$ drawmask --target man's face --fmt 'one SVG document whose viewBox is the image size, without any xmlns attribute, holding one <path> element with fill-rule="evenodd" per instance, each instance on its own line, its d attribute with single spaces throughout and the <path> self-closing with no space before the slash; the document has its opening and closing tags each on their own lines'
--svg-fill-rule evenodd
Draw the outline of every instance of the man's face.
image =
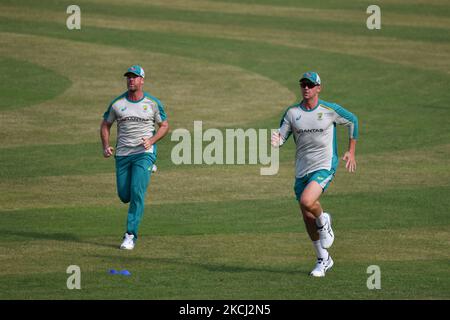
<svg viewBox="0 0 450 320">
<path fill-rule="evenodd" d="M 321 85 L 317 85 L 312 82 L 308 80 L 305 79 L 300 82 L 300 85 L 302 93 L 304 99 L 310 99 L 316 97 L 319 93 L 321 89 Z"/>
<path fill-rule="evenodd" d="M 127 87 L 130 92 L 132 92 L 141 91 L 143 87 L 144 82 L 144 78 L 138 76 L 134 74 L 129 73 L 128 75 L 127 73 Z"/>
</svg>

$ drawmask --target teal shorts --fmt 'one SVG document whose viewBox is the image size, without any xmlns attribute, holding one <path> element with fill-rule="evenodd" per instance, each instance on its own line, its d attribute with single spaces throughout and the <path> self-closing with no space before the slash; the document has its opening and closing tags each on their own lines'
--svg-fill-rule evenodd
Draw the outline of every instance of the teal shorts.
<svg viewBox="0 0 450 320">
<path fill-rule="evenodd" d="M 322 169 L 310 173 L 300 178 L 295 179 L 294 189 L 297 201 L 299 200 L 304 190 L 308 184 L 312 181 L 316 181 L 321 186 L 323 191 L 325 191 L 334 177 L 335 173 L 333 170 L 328 170 Z"/>
</svg>

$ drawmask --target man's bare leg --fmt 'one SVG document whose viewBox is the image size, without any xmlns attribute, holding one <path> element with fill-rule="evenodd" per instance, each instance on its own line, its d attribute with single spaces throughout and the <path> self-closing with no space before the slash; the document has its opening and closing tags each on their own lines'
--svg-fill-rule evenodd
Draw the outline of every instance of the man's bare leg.
<svg viewBox="0 0 450 320">
<path fill-rule="evenodd" d="M 312 241 L 316 241 L 317 237 L 313 231 L 313 227 L 316 227 L 322 247 L 325 249 L 329 248 L 332 244 L 334 240 L 334 235 L 331 226 L 331 221 L 328 214 L 324 213 L 320 204 L 319 199 L 322 193 L 322 187 L 315 181 L 311 181 L 304 190 L 299 201 L 302 212 L 308 232 Z"/>
<path fill-rule="evenodd" d="M 299 203 L 303 216 L 308 233 L 312 241 L 319 240 L 319 235 L 317 231 L 316 219 L 321 215 L 323 211 L 319 201 L 318 201 L 322 193 L 322 187 L 315 181 L 311 181 L 304 190 L 299 201 Z"/>
</svg>

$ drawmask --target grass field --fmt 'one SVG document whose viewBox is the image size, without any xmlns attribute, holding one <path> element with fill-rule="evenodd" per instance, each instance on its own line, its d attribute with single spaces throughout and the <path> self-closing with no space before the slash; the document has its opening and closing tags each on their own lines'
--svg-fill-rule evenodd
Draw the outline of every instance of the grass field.
<svg viewBox="0 0 450 320">
<path fill-rule="evenodd" d="M 450 299 L 450 4 L 443 0 L 350 1 L 256 0 L 118 0 L 76 1 L 81 9 L 81 30 L 66 29 L 68 1 L 1 0 L 0 5 L 0 205 L 0 299 Z M 358 171 L 351 176 L 341 163 L 337 176 L 322 199 L 323 207 L 333 214 L 336 240 L 330 251 L 336 264 L 323 280 L 307 276 L 316 260 L 293 194 L 294 142 L 290 142 L 280 150 L 280 172 L 275 176 L 259 176 L 260 165 L 174 165 L 169 158 L 173 147 L 169 134 L 159 145 L 158 172 L 153 175 L 137 248 L 130 253 L 117 250 L 124 231 L 127 207 L 116 196 L 113 159 L 103 160 L 98 132 L 101 118 L 111 100 L 126 90 L 122 72 L 131 64 L 141 64 L 147 72 L 146 90 L 164 102 L 171 127 L 192 129 L 194 120 L 203 120 L 203 128 L 276 128 L 286 107 L 299 99 L 298 78 L 303 71 L 317 70 L 324 83 L 321 98 L 339 103 L 356 114 L 360 122 L 360 137 L 357 147 Z M 382 14 L 382 30 L 366 29 L 367 6 L 378 3 Z M 368 290 L 366 269 L 372 264 L 381 267 L 381 290 Z M 78 265 L 81 269 L 81 290 L 67 290 L 67 266 Z M 346 129 L 338 128 L 340 155 L 347 146 Z M 128 269 L 132 277 L 108 275 L 110 269 Z"/>
</svg>

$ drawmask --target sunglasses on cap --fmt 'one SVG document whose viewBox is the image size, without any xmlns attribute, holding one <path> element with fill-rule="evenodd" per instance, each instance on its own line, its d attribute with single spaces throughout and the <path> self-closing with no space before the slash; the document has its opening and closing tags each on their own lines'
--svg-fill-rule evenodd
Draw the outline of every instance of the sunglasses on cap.
<svg viewBox="0 0 450 320">
<path fill-rule="evenodd" d="M 301 89 L 302 88 L 306 88 L 307 86 L 310 90 L 311 89 L 315 87 L 319 85 L 317 84 L 312 83 L 314 82 L 307 81 L 304 81 L 300 82 Z"/>
</svg>

